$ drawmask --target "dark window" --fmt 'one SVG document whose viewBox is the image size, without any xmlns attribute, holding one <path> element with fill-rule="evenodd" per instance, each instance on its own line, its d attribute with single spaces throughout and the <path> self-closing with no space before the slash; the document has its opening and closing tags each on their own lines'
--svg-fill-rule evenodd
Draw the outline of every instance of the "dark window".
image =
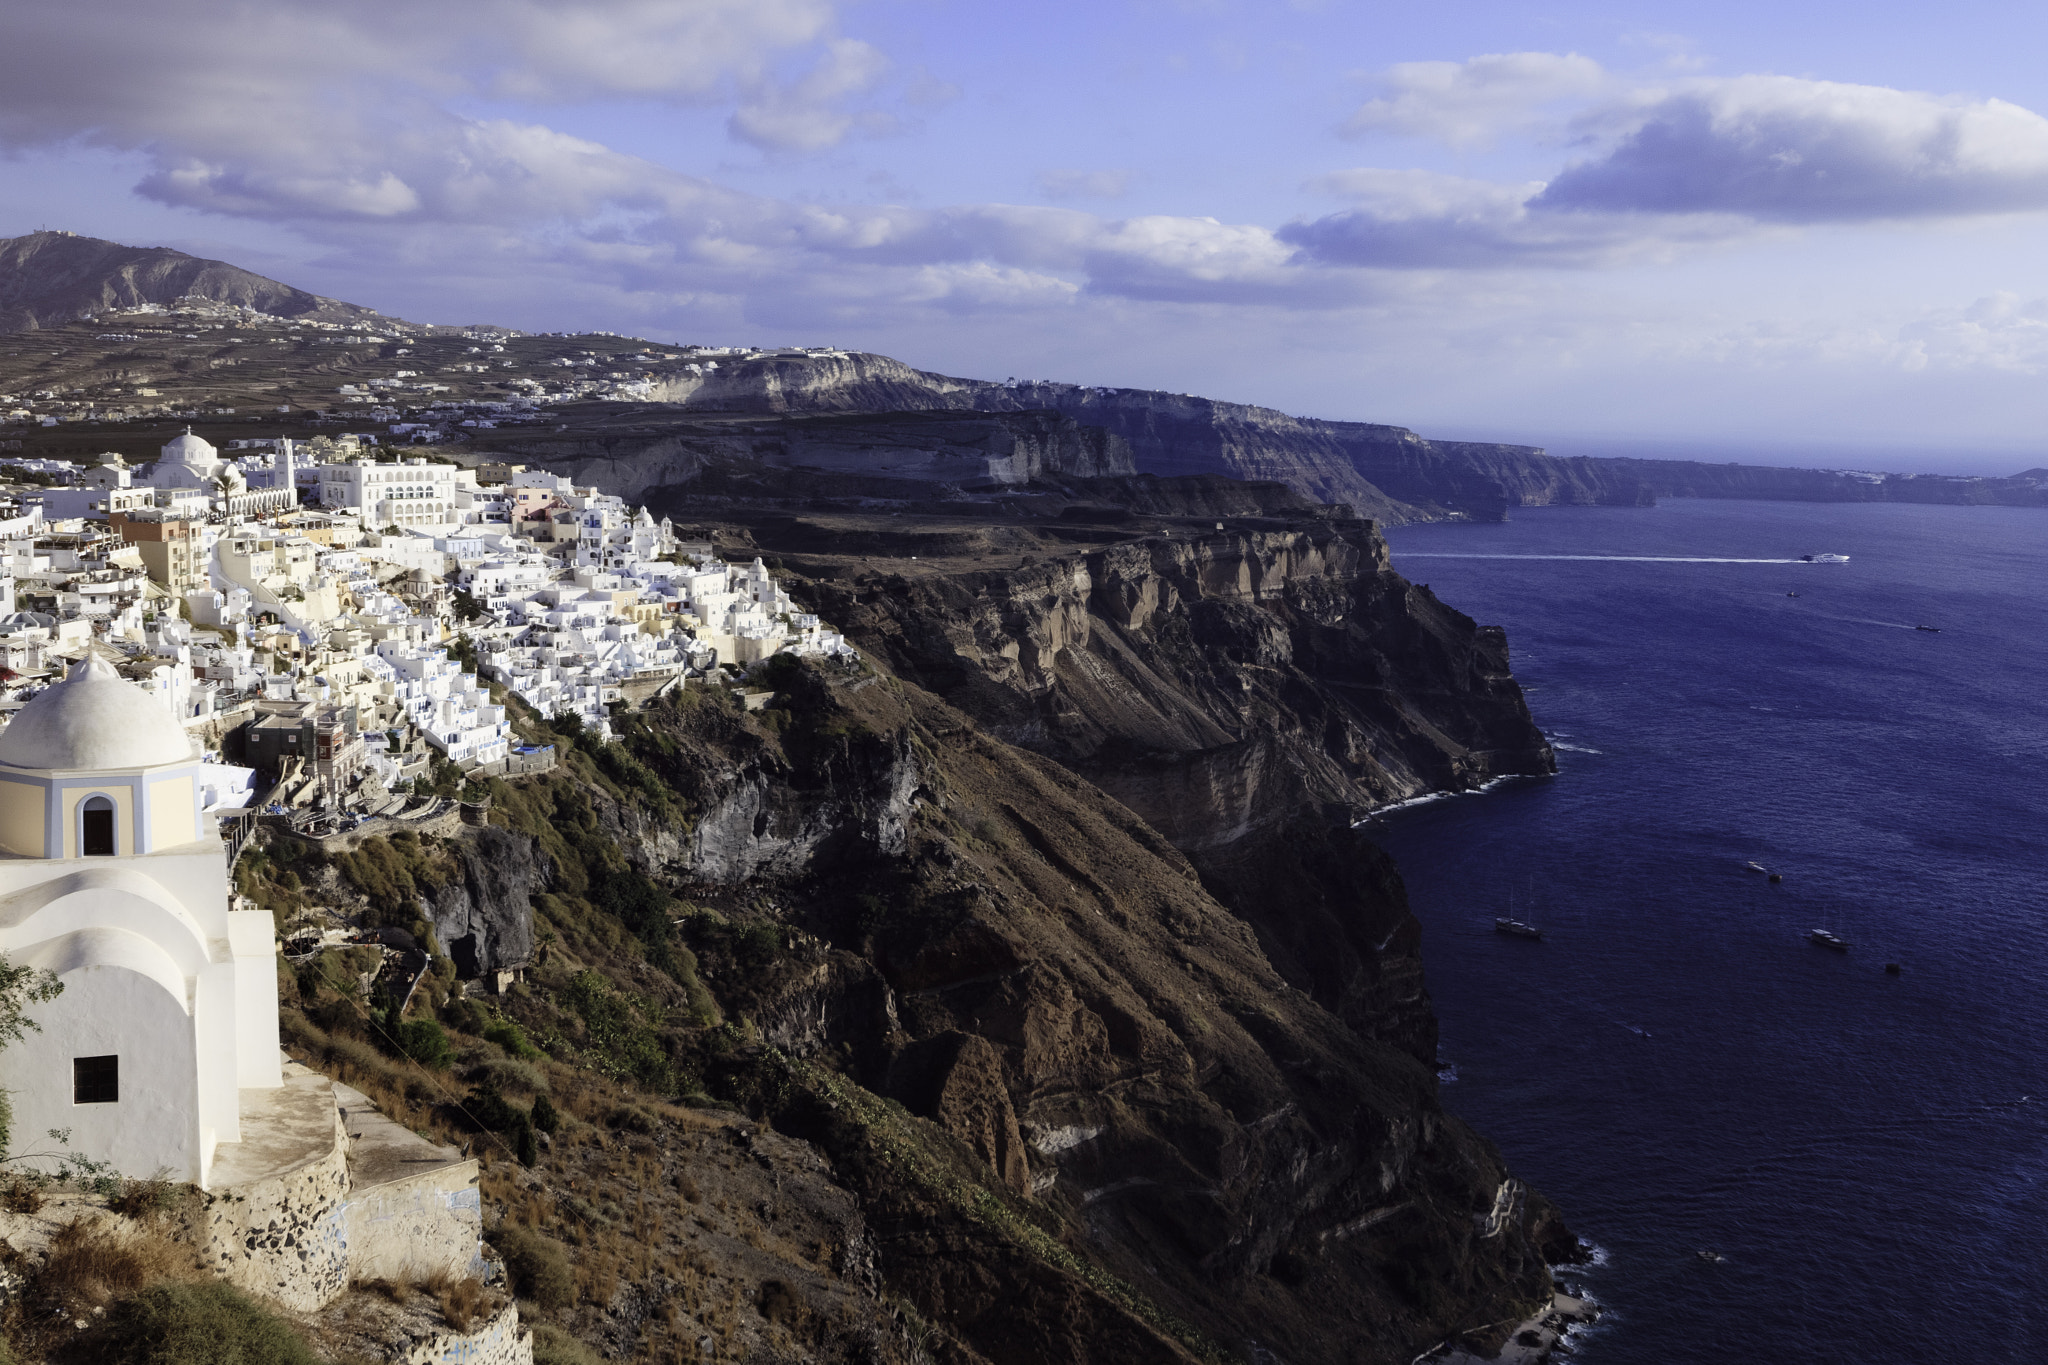
<svg viewBox="0 0 2048 1365">
<path fill-rule="evenodd" d="M 112 856 L 116 854 L 114 823 L 115 810 L 112 802 L 104 797 L 95 795 L 84 803 L 81 822 L 81 843 L 83 856 Z"/>
<path fill-rule="evenodd" d="M 74 1058 L 74 1104 L 116 1103 L 119 1097 L 118 1070 L 119 1055 Z"/>
</svg>

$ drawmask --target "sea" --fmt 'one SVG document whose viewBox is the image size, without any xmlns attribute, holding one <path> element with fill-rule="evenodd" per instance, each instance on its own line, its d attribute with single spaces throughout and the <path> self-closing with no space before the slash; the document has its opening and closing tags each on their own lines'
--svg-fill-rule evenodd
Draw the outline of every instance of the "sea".
<svg viewBox="0 0 2048 1365">
<path fill-rule="evenodd" d="M 1605 1317 L 1571 1345 L 1582 1364 L 1999 1362 L 2048 1359 L 2048 510 L 1671 499 L 1652 509 L 1521 509 L 1505 524 L 1420 525 L 1390 531 L 1394 567 L 1484 624 L 1505 626 L 1532 714 L 1558 751 L 1559 773 L 1391 811 L 1372 826 L 1399 863 L 1423 931 L 1427 978 L 1440 1019 L 1445 1103 L 1499 1145 L 1514 1172 L 1555 1200 L 1596 1261 L 1562 1277 L 1603 1304 Z M 1539 925 L 1540 943 L 1496 933 L 1501 915 Z M 1844 953 L 1808 941 L 1813 928 L 1847 940 Z M 1805 554 L 1848 555 L 1844 563 L 1796 563 Z"/>
</svg>

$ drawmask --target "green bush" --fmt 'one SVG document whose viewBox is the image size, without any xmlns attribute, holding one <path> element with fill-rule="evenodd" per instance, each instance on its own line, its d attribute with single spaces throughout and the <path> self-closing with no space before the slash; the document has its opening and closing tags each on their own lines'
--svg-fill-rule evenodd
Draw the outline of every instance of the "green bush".
<svg viewBox="0 0 2048 1365">
<path fill-rule="evenodd" d="M 499 1021 L 487 1024 L 484 1028 L 482 1036 L 488 1041 L 496 1044 L 513 1057 L 527 1061 L 537 1060 L 543 1055 L 540 1049 L 533 1044 L 519 1025 L 510 1021 Z"/>
<path fill-rule="evenodd" d="M 509 1103 L 493 1088 L 480 1087 L 471 1091 L 462 1104 L 463 1110 L 474 1121 L 489 1132 L 505 1132 L 527 1123 L 526 1113 Z"/>
<path fill-rule="evenodd" d="M 577 974 L 561 991 L 561 1000 L 583 1020 L 589 1037 L 589 1049 L 600 1070 L 618 1079 L 630 1079 L 654 1093 L 667 1093 L 674 1088 L 674 1068 L 658 1031 L 664 1021 L 658 1000 L 621 995 L 598 972 L 586 970 Z"/>
<path fill-rule="evenodd" d="M 536 1097 L 533 1103 L 530 1116 L 531 1125 L 540 1131 L 552 1135 L 560 1129 L 561 1117 L 559 1111 L 547 1095 L 543 1094 Z"/>
<path fill-rule="evenodd" d="M 158 1284 L 114 1306 L 92 1358 L 108 1365 L 319 1365 L 318 1357 L 287 1323 L 229 1285 L 218 1281 L 189 1284 Z"/>
<path fill-rule="evenodd" d="M 513 1290 L 518 1297 L 530 1300 L 547 1311 L 560 1311 L 574 1303 L 575 1284 L 567 1248 L 552 1238 L 514 1223 L 506 1223 L 488 1234 L 488 1239 L 504 1259 Z"/>
<path fill-rule="evenodd" d="M 446 1033 L 440 1024 L 432 1019 L 420 1018 L 404 1021 L 399 1024 L 395 1034 L 398 1052 L 432 1070 L 445 1070 L 453 1063 L 454 1053 Z"/>
<path fill-rule="evenodd" d="M 539 1157 L 538 1137 L 530 1123 L 522 1123 L 515 1133 L 514 1144 L 515 1154 L 522 1167 L 531 1168 L 537 1164 Z"/>
</svg>

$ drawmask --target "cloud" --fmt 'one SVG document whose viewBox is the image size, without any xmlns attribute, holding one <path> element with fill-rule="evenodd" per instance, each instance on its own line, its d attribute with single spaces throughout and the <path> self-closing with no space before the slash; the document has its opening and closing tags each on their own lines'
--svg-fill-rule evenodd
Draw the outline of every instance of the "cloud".
<svg viewBox="0 0 2048 1365">
<path fill-rule="evenodd" d="M 1482 56 L 1460 63 L 1436 61 L 1396 64 L 1376 79 L 1383 93 L 1361 106 L 1342 127 L 1345 134 L 1392 133 L 1427 138 L 1462 147 L 1485 144 L 1507 132 L 1527 129 L 1544 121 L 1550 108 L 1562 102 L 1584 100 L 1614 88 L 1615 81 L 1593 60 L 1573 54 L 1523 52 Z"/>
<path fill-rule="evenodd" d="M 848 111 L 847 101 L 875 90 L 890 69 L 887 57 L 867 43 L 845 38 L 833 40 L 812 70 L 793 83 L 767 86 L 752 94 L 732 115 L 727 125 L 736 138 L 767 150 L 815 151 L 838 144 L 856 129 L 871 133 L 894 131 L 896 120 L 876 111 Z"/>
<path fill-rule="evenodd" d="M 31 7 L 9 18 L 9 42 L 0 48 L 0 144 L 33 145 L 80 135 L 112 147 L 165 146 L 203 156 L 305 139 L 307 151 L 376 119 L 377 112 L 418 102 L 439 107 L 468 96 L 536 104 L 627 98 L 694 106 L 741 100 L 771 126 L 778 112 L 832 103 L 872 89 L 880 55 L 866 45 L 834 37 L 834 0 L 468 0 L 458 5 L 421 5 L 398 0 L 269 0 L 259 7 L 228 0 L 130 0 L 126 3 Z M 808 72 L 788 82 L 779 78 L 782 65 L 807 53 L 816 59 Z"/>
<path fill-rule="evenodd" d="M 1647 215 L 1549 208 L 1539 203 L 1547 188 L 1542 182 L 1498 183 L 1414 170 L 1359 169 L 1335 173 L 1310 182 L 1310 190 L 1356 201 L 1353 208 L 1280 227 L 1275 238 L 1297 249 L 1299 261 L 1326 265 L 1402 269 L 1539 267 L 1588 267 L 1672 251 L 1682 245 L 1722 239 L 1748 230 L 1742 220 L 1708 215 L 1656 218 Z"/>
<path fill-rule="evenodd" d="M 1133 175 L 1128 169 L 1118 169 L 1087 171 L 1068 169 L 1054 169 L 1040 172 L 1037 178 L 1038 189 L 1045 198 L 1058 200 L 1092 198 L 1099 199 L 1120 199 L 1127 191 Z"/>
<path fill-rule="evenodd" d="M 1976 215 L 2048 208 L 2048 120 L 2015 104 L 1793 78 L 1753 76 L 1694 82 L 1634 109 L 1593 111 L 1581 121 L 1588 127 L 1620 125 L 1619 140 L 1604 154 L 1566 167 L 1533 202 L 1533 209 L 1739 214 L 1760 221 L 1811 223 Z"/>
</svg>

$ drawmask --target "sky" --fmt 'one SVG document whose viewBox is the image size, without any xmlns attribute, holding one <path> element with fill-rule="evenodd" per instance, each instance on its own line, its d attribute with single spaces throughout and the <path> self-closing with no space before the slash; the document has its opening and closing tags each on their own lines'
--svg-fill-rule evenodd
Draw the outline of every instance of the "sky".
<svg viewBox="0 0 2048 1365">
<path fill-rule="evenodd" d="M 615 331 L 678 343 L 834 345 L 882 352 L 943 373 L 1169 389 L 1325 417 L 1398 423 L 1435 436 L 1532 442 L 1562 454 L 1638 454 L 1997 474 L 2048 463 L 2048 11 L 2007 3 L 1555 3 L 1176 0 L 471 0 L 433 6 L 398 0 L 22 0 L 0 53 L 0 236 L 48 227 L 218 257 L 296 285 L 419 321 Z"/>
</svg>

